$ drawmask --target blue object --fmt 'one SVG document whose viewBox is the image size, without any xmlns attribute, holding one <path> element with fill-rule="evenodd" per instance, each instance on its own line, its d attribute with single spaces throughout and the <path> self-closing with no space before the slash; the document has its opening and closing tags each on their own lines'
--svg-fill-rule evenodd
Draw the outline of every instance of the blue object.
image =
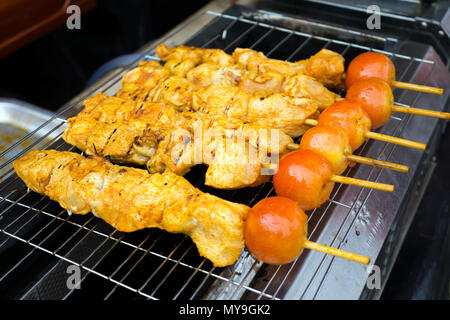
<svg viewBox="0 0 450 320">
<path fill-rule="evenodd" d="M 86 87 L 88 87 L 101 78 L 110 71 L 117 68 L 125 66 L 133 62 L 137 59 L 143 54 L 141 53 L 131 53 L 133 54 L 128 54 L 120 56 L 117 57 L 105 63 L 95 71 L 86 84 Z"/>
</svg>

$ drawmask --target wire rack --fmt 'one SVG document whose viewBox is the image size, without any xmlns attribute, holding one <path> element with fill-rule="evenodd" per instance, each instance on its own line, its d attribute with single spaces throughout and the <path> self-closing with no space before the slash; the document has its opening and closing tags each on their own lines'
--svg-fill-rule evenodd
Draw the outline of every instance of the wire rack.
<svg viewBox="0 0 450 320">
<path fill-rule="evenodd" d="M 256 261 L 245 249 L 235 265 L 225 268 L 216 268 L 207 260 L 199 256 L 193 242 L 186 236 L 155 229 L 147 229 L 127 234 L 119 232 L 92 215 L 71 215 L 56 203 L 29 190 L 14 173 L 11 166 L 12 160 L 30 150 L 40 148 L 77 151 L 60 138 L 65 126 L 65 119 L 78 113 L 85 98 L 100 91 L 113 95 L 118 91 L 122 74 L 135 66 L 137 61 L 124 69 L 117 71 L 106 80 L 97 84 L 66 105 L 49 120 L 3 152 L 1 156 L 16 152 L 15 157 L 1 164 L 1 168 L 9 168 L 0 179 L 0 251 L 8 258 L 0 264 L 0 291 L 21 299 L 75 299 L 87 296 L 108 299 L 122 298 L 143 299 L 282 299 L 289 297 L 292 279 L 301 274 L 302 284 L 296 291 L 296 298 L 315 298 L 330 275 L 336 258 L 313 252 L 305 252 L 294 262 L 281 266 L 268 266 Z M 380 51 L 390 56 L 396 65 L 398 80 L 408 80 L 419 65 L 425 65 L 428 73 L 422 83 L 426 84 L 435 67 L 435 62 L 362 45 L 310 34 L 238 16 L 208 11 L 200 15 L 214 18 L 210 24 L 186 43 L 202 47 L 221 48 L 230 53 L 235 47 L 246 47 L 262 51 L 269 57 L 293 61 L 305 59 L 324 47 L 339 52 L 348 61 L 361 52 L 369 50 Z M 364 220 L 364 207 L 370 195 L 377 192 L 338 184 L 325 205 L 308 213 L 309 239 L 339 248 L 345 248 L 355 226 Z M 205 168 L 197 166 L 186 177 L 194 186 L 223 198 L 251 206 L 265 197 L 274 195 L 272 183 L 267 183 L 259 187 L 233 191 L 214 190 L 203 185 Z M 383 160 L 391 160 L 397 147 L 386 143 L 368 142 L 359 149 L 357 153 Z M 347 170 L 344 175 L 375 181 L 384 179 L 385 169 L 357 166 Z M 382 131 L 400 137 L 411 118 L 407 115 L 394 115 Z M 69 287 L 70 266 L 76 266 L 80 271 L 81 284 Z M 338 220 L 335 233 L 323 233 L 323 226 L 332 216 Z M 22 150 L 17 150 L 21 142 L 36 136 L 40 138 Z M 154 53 L 155 45 L 138 59 L 157 59 Z M 381 48 L 388 40 L 395 43 L 395 39 L 379 38 Z M 396 178 L 405 185 L 409 184 L 409 177 Z M 344 29 L 347 33 L 364 37 L 362 33 Z M 414 105 L 421 94 L 417 94 L 408 105 Z M 357 266 L 359 274 L 366 272 L 362 266 Z M 396 95 L 396 102 L 402 102 L 402 95 Z M 371 254 L 361 246 L 361 254 Z M 305 261 L 311 257 L 316 257 L 310 264 Z M 56 138 L 48 138 L 56 133 Z"/>
</svg>

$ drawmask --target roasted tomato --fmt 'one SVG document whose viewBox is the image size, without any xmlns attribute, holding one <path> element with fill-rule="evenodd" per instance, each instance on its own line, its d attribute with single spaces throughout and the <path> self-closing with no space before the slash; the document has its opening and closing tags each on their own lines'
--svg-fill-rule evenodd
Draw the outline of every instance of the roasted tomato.
<svg viewBox="0 0 450 320">
<path fill-rule="evenodd" d="M 277 195 L 287 197 L 298 202 L 301 208 L 305 210 L 309 210 L 318 207 L 327 200 L 334 186 L 334 182 L 330 181 L 333 174 L 333 168 L 329 161 L 322 155 L 312 150 L 298 150 L 285 155 L 280 160 L 278 170 L 273 177 L 273 183 Z"/>
<path fill-rule="evenodd" d="M 332 126 L 341 128 L 347 133 L 352 150 L 356 150 L 358 148 L 367 140 L 366 135 L 368 131 L 370 131 L 372 125 L 371 120 L 367 112 L 356 102 L 345 99 L 335 103 L 323 111 L 318 120 L 320 126 Z"/>
<path fill-rule="evenodd" d="M 354 83 L 347 91 L 346 95 L 346 99 L 359 103 L 361 107 L 365 110 L 371 119 L 372 123 L 372 128 L 375 129 L 380 127 L 386 123 L 390 118 L 392 114 L 392 108 L 394 101 L 394 99 L 391 88 L 387 82 L 377 78 L 368 78 Z"/>
<path fill-rule="evenodd" d="M 390 59 L 385 55 L 381 53 L 373 52 L 366 52 L 355 57 L 350 63 L 347 69 L 346 76 L 346 87 L 348 88 L 352 86 L 355 82 L 365 79 L 374 77 L 386 81 L 390 87 L 391 82 L 395 80 L 395 69 L 394 65 Z"/>
<path fill-rule="evenodd" d="M 278 265 L 288 263 L 292 261 L 301 254 L 303 249 L 307 231 L 307 216 L 297 202 L 285 197 L 276 196 L 264 199 L 257 203 L 249 212 L 244 227 L 244 234 L 246 246 L 255 258 L 266 263 Z"/>
<path fill-rule="evenodd" d="M 349 138 L 345 131 L 342 128 L 330 126 L 323 126 L 319 125 L 306 131 L 301 140 L 300 146 L 300 150 L 306 150 L 306 149 L 315 151 L 325 157 L 329 161 L 332 166 L 334 174 L 340 175 L 347 167 L 349 162 L 347 157 L 352 153 L 352 149 L 350 145 Z"/>
</svg>

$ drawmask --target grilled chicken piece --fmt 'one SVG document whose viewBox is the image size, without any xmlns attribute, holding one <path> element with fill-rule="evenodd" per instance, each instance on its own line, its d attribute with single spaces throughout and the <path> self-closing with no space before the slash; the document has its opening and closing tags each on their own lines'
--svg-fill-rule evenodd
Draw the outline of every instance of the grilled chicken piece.
<svg viewBox="0 0 450 320">
<path fill-rule="evenodd" d="M 192 107 L 193 111 L 214 115 L 224 115 L 228 117 L 239 119 L 245 122 L 260 126 L 280 129 L 285 133 L 292 137 L 297 137 L 303 134 L 309 127 L 303 124 L 305 120 L 317 116 L 318 106 L 312 99 L 291 97 L 281 93 L 277 93 L 267 96 L 256 96 L 243 91 L 240 88 L 231 86 L 213 86 L 203 87 L 196 91 L 193 96 Z"/>
<path fill-rule="evenodd" d="M 149 161 L 149 159 L 155 152 L 156 142 L 150 143 L 156 135 L 151 132 L 146 132 L 146 127 L 139 126 L 137 122 L 131 124 L 125 123 L 107 124 L 88 117 L 80 118 L 72 118 L 68 120 L 68 126 L 63 134 L 63 139 L 68 143 L 76 147 L 89 155 L 97 155 L 110 158 L 114 162 L 131 164 L 144 165 Z M 139 146 L 135 147 L 135 142 L 138 137 L 146 137 L 146 146 L 147 150 L 140 149 Z"/>
<path fill-rule="evenodd" d="M 281 132 L 243 124 L 238 120 L 219 117 L 198 116 L 197 114 L 188 112 L 176 112 L 174 108 L 166 104 L 140 103 L 107 96 L 101 93 L 85 101 L 86 108 L 76 117 L 68 119 L 68 126 L 63 135 L 63 139 L 89 155 L 97 155 L 110 158 L 113 162 L 146 165 L 150 173 L 161 172 L 168 169 L 180 175 L 186 174 L 192 166 L 202 163 L 208 165 L 205 184 L 222 189 L 232 189 L 258 185 L 268 180 L 265 176 L 261 179 L 262 163 L 276 162 L 280 151 L 287 152 L 288 144 L 293 142 L 289 136 Z M 237 153 L 239 146 L 244 147 L 244 152 Z M 116 112 L 121 105 L 121 111 Z"/>
<path fill-rule="evenodd" d="M 187 72 L 186 79 L 192 83 L 198 88 L 207 86 L 212 85 L 216 85 L 237 86 L 242 80 L 243 74 L 245 74 L 245 70 L 241 69 L 236 65 L 229 67 L 222 67 L 218 65 L 210 63 L 203 63 Z"/>
<path fill-rule="evenodd" d="M 245 205 L 229 202 L 194 188 L 187 180 L 169 171 L 159 174 L 150 174 L 144 170 L 114 165 L 99 157 L 86 158 L 76 153 L 49 150 L 41 151 L 37 150 L 28 153 L 12 163 L 18 175 L 31 190 L 43 194 L 56 201 L 64 208 L 76 214 L 92 213 L 120 231 L 126 232 L 155 227 L 174 233 L 184 233 L 191 237 L 201 255 L 213 262 L 214 266 L 221 267 L 233 264 L 239 256 L 244 246 L 243 227 L 249 208 Z"/>
<path fill-rule="evenodd" d="M 205 184 L 212 187 L 224 189 L 223 185 L 234 186 L 248 186 L 253 187 L 264 183 L 270 180 L 271 174 L 261 175 L 262 167 L 257 148 L 245 142 L 234 139 L 219 139 L 214 141 L 214 159 L 210 163 L 207 171 L 205 175 Z M 227 189 L 235 189 L 233 186 Z"/>
<path fill-rule="evenodd" d="M 180 175 L 186 174 L 194 164 L 190 158 L 188 151 L 182 154 L 178 153 L 171 157 L 171 152 L 177 145 L 182 144 L 184 136 L 177 135 L 177 133 L 162 129 L 153 130 L 141 125 L 139 122 L 119 123 L 105 123 L 87 117 L 83 118 L 73 118 L 68 121 L 69 125 L 63 133 L 63 139 L 68 143 L 75 146 L 88 155 L 96 155 L 108 158 L 114 162 L 127 164 L 146 165 L 150 173 L 161 172 L 168 169 Z"/>
<path fill-rule="evenodd" d="M 344 58 L 339 54 L 327 49 L 323 49 L 308 59 L 295 62 L 291 62 L 268 58 L 261 52 L 249 49 L 236 48 L 232 55 L 236 63 L 242 67 L 257 75 L 269 72 L 276 72 L 284 76 L 306 75 L 314 78 L 327 87 L 336 88 L 344 88 L 344 82 L 345 72 L 344 65 Z"/>
<path fill-rule="evenodd" d="M 223 50 L 217 49 L 206 49 L 193 47 L 181 46 L 171 48 L 164 44 L 160 44 L 156 49 L 156 53 L 161 60 L 165 62 L 165 66 L 172 74 L 183 77 L 185 76 L 187 72 L 199 64 L 204 63 L 210 63 L 221 66 L 231 66 L 235 63 L 231 55 L 226 54 Z"/>
<path fill-rule="evenodd" d="M 281 93 L 277 93 L 267 96 L 259 96 L 246 92 L 235 86 L 213 85 L 202 87 L 197 90 L 191 82 L 184 78 L 176 76 L 172 76 L 160 82 L 156 87 L 148 87 L 131 92 L 127 91 L 128 85 L 120 90 L 116 96 L 137 101 L 149 101 L 173 104 L 179 110 L 188 110 L 213 115 L 219 115 L 242 120 L 243 122 L 282 130 L 292 137 L 299 137 L 308 127 L 303 125 L 305 119 L 317 116 L 318 105 L 312 99 L 292 97 Z"/>
<path fill-rule="evenodd" d="M 300 73 L 313 77 L 327 87 L 331 88 L 344 89 L 345 71 L 344 64 L 345 60 L 343 56 L 333 51 L 327 49 L 323 49 L 308 59 L 296 62 L 296 64 L 301 66 L 304 71 Z"/>
<path fill-rule="evenodd" d="M 267 72 L 263 74 L 258 74 L 250 72 L 251 71 L 244 70 L 240 79 L 237 85 L 246 92 L 251 93 L 256 95 L 267 96 L 271 94 L 279 92 L 283 93 L 283 85 L 286 77 L 276 72 Z M 192 71 L 194 73 L 196 69 L 195 67 Z M 303 96 L 306 98 L 312 98 L 314 97 L 309 97 Z M 302 96 L 296 96 L 299 97 L 304 97 Z"/>
<path fill-rule="evenodd" d="M 182 77 L 171 75 L 170 71 L 157 62 L 153 61 L 143 61 L 135 68 L 125 74 L 122 78 L 122 87 L 116 95 L 118 97 L 129 100 L 140 101 L 157 101 L 170 103 L 176 107 L 178 111 L 184 111 L 189 110 L 190 101 L 195 88 L 191 83 Z"/>
<path fill-rule="evenodd" d="M 141 61 L 137 67 L 127 72 L 122 78 L 122 87 L 125 92 L 139 92 L 144 89 L 151 87 L 155 87 L 161 82 L 168 78 L 172 73 L 166 68 L 162 68 L 160 63 L 156 61 Z"/>
<path fill-rule="evenodd" d="M 202 64 L 187 72 L 186 79 L 193 83 L 197 89 L 203 87 L 212 85 L 221 86 L 236 86 L 250 94 L 261 96 L 269 96 L 275 93 L 282 93 L 293 97 L 313 99 L 318 105 L 320 110 L 323 110 L 342 98 L 338 95 L 330 91 L 321 83 L 312 77 L 305 75 L 291 75 L 286 77 L 279 73 L 274 71 L 269 71 L 265 73 L 257 74 L 249 71 L 236 69 L 232 70 L 227 67 L 223 68 L 216 65 L 208 64 Z"/>
<path fill-rule="evenodd" d="M 78 117 L 84 117 L 86 116 L 105 123 L 119 123 L 133 120 L 135 124 L 139 122 L 141 126 L 145 127 L 149 125 L 156 128 L 179 128 L 187 130 L 192 134 L 209 136 L 219 134 L 225 137 L 241 136 L 245 137 L 247 141 L 256 147 L 265 149 L 269 153 L 286 153 L 289 144 L 293 143 L 292 138 L 281 130 L 273 129 L 263 126 L 249 123 L 247 124 L 240 120 L 227 117 L 227 116 L 210 115 L 191 112 L 177 112 L 173 106 L 168 104 L 160 103 L 137 102 L 115 97 L 110 97 L 102 93 L 100 93 L 84 101 L 85 108 L 79 113 Z"/>
<path fill-rule="evenodd" d="M 192 134 L 186 130 L 180 129 L 168 129 L 144 128 L 134 120 L 127 123 L 103 123 L 88 117 L 83 118 L 72 118 L 63 135 L 63 139 L 88 155 L 95 155 L 111 159 L 113 162 L 130 164 L 145 165 L 150 173 L 163 172 L 169 170 L 178 175 L 184 175 L 194 166 L 202 163 L 208 166 L 205 178 L 205 185 L 221 189 L 234 189 L 258 185 L 267 181 L 271 176 L 262 177 L 262 159 L 268 159 L 267 162 L 277 160 L 274 155 L 260 155 L 255 147 L 250 145 L 245 141 L 240 141 L 236 138 L 219 137 L 197 142 Z"/>
<path fill-rule="evenodd" d="M 291 62 L 268 58 L 261 52 L 250 49 L 240 48 L 236 48 L 231 56 L 219 49 L 204 49 L 182 46 L 171 48 L 164 44 L 160 44 L 155 52 L 173 74 L 184 77 L 192 69 L 196 66 L 203 63 L 210 63 L 224 67 L 232 67 L 235 63 L 240 68 L 246 69 L 259 76 L 268 72 L 275 72 L 284 76 L 304 75 L 311 76 L 326 86 L 332 88 L 344 88 L 345 69 L 344 68 L 344 59 L 340 54 L 324 48 L 314 55 L 307 59 L 295 62 Z M 183 70 L 179 73 L 176 68 Z"/>
<path fill-rule="evenodd" d="M 236 48 L 232 54 L 235 63 L 242 67 L 243 69 L 247 70 L 256 74 L 263 74 L 269 72 L 276 72 L 284 76 L 292 76 L 304 71 L 304 70 L 301 66 L 294 62 L 280 60 L 268 58 L 261 52 L 250 49 L 244 48 Z"/>
<path fill-rule="evenodd" d="M 195 95 L 195 88 L 191 82 L 184 78 L 175 75 L 170 77 L 166 80 L 162 82 L 155 88 L 147 87 L 151 93 L 146 93 L 144 99 L 142 99 L 142 95 L 138 95 L 137 101 L 148 101 L 147 99 L 154 102 L 160 102 L 169 103 L 176 107 L 178 111 L 191 111 L 192 100 L 192 96 Z M 119 92 L 118 96 L 122 97 Z"/>
<path fill-rule="evenodd" d="M 329 90 L 314 78 L 306 75 L 294 75 L 296 76 L 287 77 L 284 82 L 282 86 L 282 92 L 290 96 L 299 97 L 303 97 L 313 99 L 318 105 L 320 110 L 322 111 L 336 102 L 342 100 L 343 98 L 337 94 Z"/>
</svg>

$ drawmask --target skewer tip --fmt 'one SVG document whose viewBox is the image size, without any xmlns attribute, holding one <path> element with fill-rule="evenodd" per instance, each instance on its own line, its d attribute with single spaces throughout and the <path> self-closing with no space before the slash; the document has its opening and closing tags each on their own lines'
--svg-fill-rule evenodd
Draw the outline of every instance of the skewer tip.
<svg viewBox="0 0 450 320">
<path fill-rule="evenodd" d="M 444 94 L 444 89 L 440 88 L 427 86 L 410 83 L 397 81 L 392 81 L 392 85 L 393 87 L 405 89 L 410 90 L 418 91 L 422 92 L 435 94 L 442 95 Z"/>
<path fill-rule="evenodd" d="M 368 257 L 338 249 L 327 246 L 320 244 L 307 240 L 306 240 L 303 247 L 313 250 L 329 254 L 349 260 L 361 263 L 366 265 L 370 263 L 370 258 Z"/>
</svg>

